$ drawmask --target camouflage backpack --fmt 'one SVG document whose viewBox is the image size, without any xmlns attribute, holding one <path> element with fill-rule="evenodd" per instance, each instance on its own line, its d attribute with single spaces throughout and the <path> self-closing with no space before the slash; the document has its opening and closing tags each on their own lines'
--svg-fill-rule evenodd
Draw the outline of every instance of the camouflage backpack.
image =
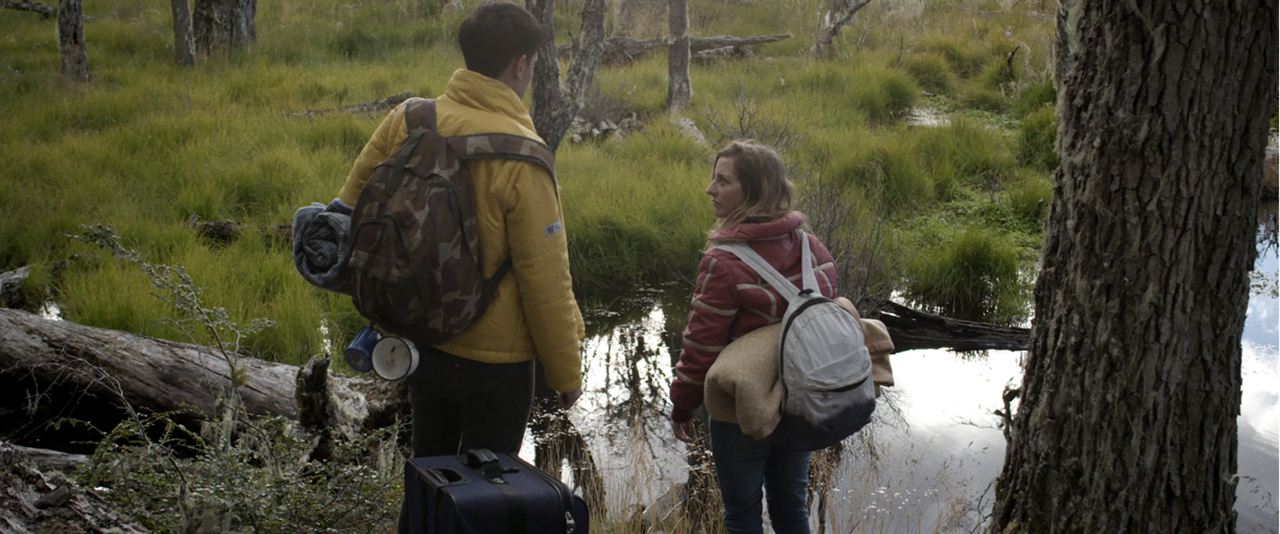
<svg viewBox="0 0 1280 534">
<path fill-rule="evenodd" d="M 436 345 L 456 336 L 482 314 L 502 278 L 512 266 L 508 257 L 491 279 L 483 278 L 475 210 L 473 181 L 464 162 L 475 159 L 519 159 L 543 166 L 554 179 L 554 156 L 546 146 L 536 140 L 505 134 L 486 134 L 444 138 L 436 133 L 435 101 L 417 98 L 406 101 L 407 136 L 392 156 L 378 165 L 362 190 L 352 217 L 349 269 L 352 279 L 352 295 L 357 311 L 384 330 L 408 338 L 420 346 Z"/>
</svg>

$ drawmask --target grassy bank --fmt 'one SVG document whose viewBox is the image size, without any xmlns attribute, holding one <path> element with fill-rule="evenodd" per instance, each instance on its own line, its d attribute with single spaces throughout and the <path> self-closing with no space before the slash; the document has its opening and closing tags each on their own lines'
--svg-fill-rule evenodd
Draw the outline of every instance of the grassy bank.
<svg viewBox="0 0 1280 534">
<path fill-rule="evenodd" d="M 281 1 L 260 5 L 258 45 L 189 70 L 173 67 L 168 9 L 126 1 L 89 3 L 86 36 L 94 81 L 78 88 L 62 84 L 49 20 L 13 11 L 0 18 L 0 112 L 7 118 L 0 139 L 0 271 L 33 264 L 30 300 L 56 299 L 69 320 L 186 341 L 188 335 L 168 321 L 174 311 L 152 293 L 146 276 L 103 252 L 66 238 L 83 224 L 108 224 L 151 261 L 185 266 L 211 306 L 225 307 L 236 322 L 267 316 L 278 325 L 245 341 L 246 349 L 258 356 L 296 362 L 324 349 L 321 322 L 340 340 L 361 324 L 348 302 L 308 287 L 293 270 L 287 244 L 274 236 L 299 205 L 333 198 L 353 158 L 381 117 L 377 114 L 334 113 L 312 118 L 289 117 L 291 111 L 337 108 L 401 93 L 436 95 L 460 60 L 451 34 L 463 14 L 423 15 L 417 2 Z M 908 295 L 936 309 L 1010 320 L 1025 298 L 1025 280 L 1006 276 L 1010 256 L 1025 271 L 1036 257 L 1052 153 L 1047 15 L 1024 5 L 1010 11 L 990 2 L 940 2 L 872 5 L 847 28 L 832 59 L 814 61 L 806 56 L 816 3 L 795 0 L 743 6 L 694 1 L 690 9 L 693 34 L 793 33 L 796 38 L 759 48 L 760 58 L 693 67 L 694 99 L 688 114 L 709 138 L 710 146 L 698 146 L 669 125 L 663 112 L 666 59 L 660 52 L 630 65 L 601 68 L 592 107 L 639 118 L 645 127 L 621 139 L 561 146 L 559 162 L 576 287 L 586 296 L 682 279 L 691 275 L 712 216 L 702 193 L 715 147 L 733 137 L 752 136 L 780 147 L 803 191 L 825 184 L 821 195 L 810 194 L 806 211 L 861 214 L 833 224 L 852 244 L 868 224 L 885 229 L 872 251 L 848 256 L 848 268 L 875 271 L 879 288 L 910 288 Z M 954 304 L 960 270 L 989 272 L 1003 306 L 977 309 Z M 191 221 L 227 219 L 243 223 L 241 239 L 223 246 L 197 238 Z M 973 242 L 978 227 L 991 254 L 938 253 L 948 244 Z M 950 121 L 939 127 L 909 125 L 910 109 L 928 108 Z M 564 5 L 560 32 L 567 35 L 577 8 Z M 663 24 L 647 24 L 634 32 L 661 32 Z"/>
</svg>

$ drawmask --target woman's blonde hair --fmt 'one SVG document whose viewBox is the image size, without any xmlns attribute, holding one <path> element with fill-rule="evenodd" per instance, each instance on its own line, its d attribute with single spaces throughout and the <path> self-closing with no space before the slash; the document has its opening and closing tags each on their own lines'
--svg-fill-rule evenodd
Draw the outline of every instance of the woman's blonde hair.
<svg viewBox="0 0 1280 534">
<path fill-rule="evenodd" d="M 717 153 L 715 165 L 723 158 L 729 158 L 743 192 L 743 202 L 725 217 L 718 220 L 712 230 L 743 223 L 751 219 L 774 219 L 787 214 L 791 209 L 794 186 L 787 177 L 783 162 L 774 149 L 750 139 L 732 141 Z"/>
</svg>

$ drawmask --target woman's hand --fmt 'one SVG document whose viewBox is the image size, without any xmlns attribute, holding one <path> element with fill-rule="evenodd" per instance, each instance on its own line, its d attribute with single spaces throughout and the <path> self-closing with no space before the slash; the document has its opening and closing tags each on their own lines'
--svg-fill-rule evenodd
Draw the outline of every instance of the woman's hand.
<svg viewBox="0 0 1280 534">
<path fill-rule="evenodd" d="M 672 430 L 675 438 L 683 442 L 690 443 L 693 441 L 692 430 L 692 421 L 679 422 L 672 420 Z"/>
</svg>

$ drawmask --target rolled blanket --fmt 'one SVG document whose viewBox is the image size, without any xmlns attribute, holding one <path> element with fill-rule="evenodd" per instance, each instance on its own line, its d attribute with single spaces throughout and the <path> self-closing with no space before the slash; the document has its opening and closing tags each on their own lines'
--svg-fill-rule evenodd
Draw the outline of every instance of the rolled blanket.
<svg viewBox="0 0 1280 534">
<path fill-rule="evenodd" d="M 293 253 L 297 270 L 310 283 L 323 289 L 350 295 L 350 277 L 347 271 L 347 263 L 352 207 L 337 198 L 327 205 L 314 203 L 296 210 L 293 222 Z"/>
<path fill-rule="evenodd" d="M 707 373 L 704 383 L 704 403 L 710 416 L 719 421 L 737 423 L 745 435 L 758 440 L 768 438 L 782 419 L 783 388 L 778 377 L 780 324 L 776 323 L 755 330 L 732 341 L 719 355 Z M 864 331 L 864 339 L 872 360 L 872 377 L 879 393 L 880 386 L 893 386 L 893 378 L 889 358 L 894 346 L 883 323 L 876 320 L 862 319 L 855 306 L 847 299 L 840 297 L 835 301 L 858 318 Z"/>
</svg>

